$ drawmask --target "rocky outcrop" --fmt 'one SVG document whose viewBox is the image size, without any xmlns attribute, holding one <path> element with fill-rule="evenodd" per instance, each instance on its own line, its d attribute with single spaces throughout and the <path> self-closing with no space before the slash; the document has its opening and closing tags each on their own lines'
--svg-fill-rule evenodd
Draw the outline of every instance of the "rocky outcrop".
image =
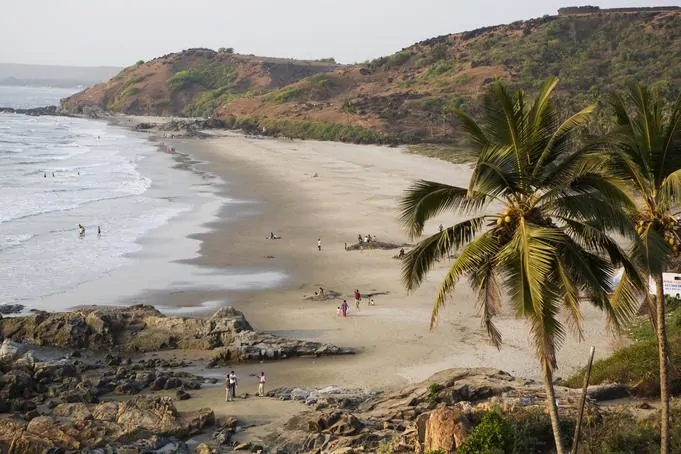
<svg viewBox="0 0 681 454">
<path fill-rule="evenodd" d="M 0 426 L 0 451 L 9 452 L 11 446 L 15 453 L 41 453 L 48 449 L 81 450 L 112 445 L 128 444 L 134 441 L 155 437 L 165 438 L 171 437 L 186 438 L 198 432 L 205 427 L 214 424 L 215 418 L 212 409 L 203 409 L 189 413 L 178 413 L 171 399 L 164 397 L 138 397 L 126 402 L 108 402 L 96 405 L 88 405 L 80 403 L 63 404 L 54 408 L 51 416 L 39 416 L 32 419 L 28 423 L 14 419 L 6 420 Z"/>
<path fill-rule="evenodd" d="M 497 369 L 477 368 L 473 369 L 451 369 L 443 371 L 422 382 L 389 392 L 381 393 L 330 387 L 322 390 L 296 389 L 274 389 L 267 396 L 304 401 L 311 410 L 294 417 L 285 425 L 286 430 L 269 436 L 263 442 L 271 449 L 283 453 L 306 452 L 351 452 L 355 449 L 361 449 L 365 452 L 422 452 L 435 451 L 454 452 L 465 439 L 474 421 L 479 421 L 479 414 L 496 407 L 506 411 L 521 411 L 525 409 L 544 408 L 546 399 L 542 384 L 533 381 L 517 378 Z M 578 391 L 556 387 L 557 397 L 563 414 L 572 412 L 579 398 Z"/>
<path fill-rule="evenodd" d="M 441 407 L 429 413 L 426 421 L 423 439 L 424 450 L 427 452 L 441 450 L 448 453 L 456 451 L 456 448 L 460 447 L 467 435 L 470 429 L 470 423 L 467 416 L 459 409 Z"/>
<path fill-rule="evenodd" d="M 25 109 L 8 107 L 0 107 L 0 113 L 6 113 L 21 114 L 31 116 L 55 116 L 60 115 L 65 116 L 65 114 L 60 112 L 57 106 L 53 105 L 52 106 L 48 106 L 32 108 Z"/>
<path fill-rule="evenodd" d="M 228 361 L 239 361 L 286 358 L 311 355 L 315 356 L 349 354 L 355 352 L 350 349 L 314 342 L 283 339 L 270 334 L 258 333 L 254 331 L 242 313 L 230 307 L 221 309 L 209 318 L 167 317 L 151 306 L 138 305 L 125 308 L 87 308 L 70 312 L 54 313 L 42 312 L 29 316 L 0 319 L 0 334 L 3 338 L 29 344 L 106 351 L 113 350 L 135 352 L 143 352 L 172 349 L 218 350 L 211 365 L 215 365 Z"/>
</svg>

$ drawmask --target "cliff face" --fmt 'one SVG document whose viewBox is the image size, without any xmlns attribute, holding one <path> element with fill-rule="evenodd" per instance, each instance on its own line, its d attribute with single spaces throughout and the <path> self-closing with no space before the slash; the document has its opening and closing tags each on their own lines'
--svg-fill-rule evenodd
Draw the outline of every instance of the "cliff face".
<svg viewBox="0 0 681 454">
<path fill-rule="evenodd" d="M 681 84 L 681 10 L 657 9 L 650 11 L 599 12 L 595 14 L 566 14 L 518 22 L 433 38 L 413 45 L 392 55 L 354 66 L 342 66 L 325 63 L 262 59 L 198 50 L 173 54 L 124 71 L 110 82 L 93 88 L 66 100 L 64 107 L 77 110 L 87 103 L 126 113 L 216 115 L 237 127 L 293 136 L 337 140 L 410 142 L 423 141 L 449 141 L 457 136 L 451 113 L 451 106 L 458 106 L 474 112 L 478 107 L 478 97 L 489 84 L 499 79 L 507 81 L 511 86 L 532 91 L 548 76 L 560 76 L 559 94 L 563 108 L 574 109 L 596 101 L 607 91 L 624 87 L 630 82 L 647 83 L 662 81 L 664 91 Z"/>
<path fill-rule="evenodd" d="M 63 100 L 62 109 L 81 114 L 86 107 L 96 106 L 105 110 L 130 114 L 155 115 L 211 115 L 217 106 L 227 104 L 232 98 L 256 96 L 261 93 L 273 90 L 315 74 L 335 69 L 338 65 L 326 62 L 312 62 L 238 55 L 225 51 L 218 52 L 208 49 L 192 49 L 167 55 L 147 62 L 141 62 L 126 68 L 108 82 L 97 85 Z"/>
</svg>

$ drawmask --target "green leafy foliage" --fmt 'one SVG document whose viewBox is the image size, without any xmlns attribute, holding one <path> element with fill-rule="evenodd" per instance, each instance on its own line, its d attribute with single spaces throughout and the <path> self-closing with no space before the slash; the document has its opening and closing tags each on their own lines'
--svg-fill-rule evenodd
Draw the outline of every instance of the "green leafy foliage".
<svg viewBox="0 0 681 454">
<path fill-rule="evenodd" d="M 457 454 L 541 454 L 550 450 L 553 444 L 550 422 L 548 416 L 541 412 L 536 410 L 518 412 L 508 415 L 503 414 L 500 410 L 496 409 L 491 412 L 485 413 L 479 423 L 471 432 L 462 445 L 457 450 Z M 574 427 L 574 423 L 567 418 L 562 424 L 562 433 L 569 434 Z"/>
<path fill-rule="evenodd" d="M 438 393 L 444 389 L 444 386 L 438 383 L 432 383 L 428 388 L 428 399 L 434 402 L 438 402 L 439 400 Z"/>
<path fill-rule="evenodd" d="M 237 76 L 236 70 L 229 65 L 213 63 L 209 63 L 193 68 L 179 71 L 167 81 L 167 85 L 170 90 L 174 92 L 185 90 L 193 86 L 208 90 L 231 86 Z"/>
<path fill-rule="evenodd" d="M 592 367 L 590 384 L 613 383 L 620 383 L 628 386 L 633 394 L 644 397 L 658 397 L 660 392 L 659 371 L 659 361 L 657 341 L 648 319 L 641 319 L 633 323 L 630 332 L 634 340 L 632 344 L 616 351 L 609 357 L 601 360 L 595 361 Z M 675 309 L 668 315 L 667 332 L 672 366 L 669 372 L 672 393 L 681 392 L 681 371 L 677 365 L 681 364 L 681 310 Z M 583 370 L 565 380 L 565 385 L 576 388 L 582 386 L 584 377 Z"/>
</svg>

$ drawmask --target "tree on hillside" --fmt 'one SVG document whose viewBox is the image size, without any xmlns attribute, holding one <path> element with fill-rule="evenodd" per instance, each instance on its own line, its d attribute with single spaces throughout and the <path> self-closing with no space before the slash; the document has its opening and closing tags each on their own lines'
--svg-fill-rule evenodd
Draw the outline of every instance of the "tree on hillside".
<svg viewBox="0 0 681 454">
<path fill-rule="evenodd" d="M 656 298 L 653 306 L 649 304 L 649 309 L 658 340 L 661 407 L 661 453 L 667 453 L 669 448 L 670 401 L 669 390 L 669 356 L 665 317 L 665 300 L 662 274 L 666 269 L 672 255 L 678 255 L 680 244 L 681 225 L 675 216 L 681 201 L 681 95 L 672 103 L 666 103 L 658 89 L 637 85 L 632 87 L 627 94 L 612 94 L 609 103 L 615 113 L 615 127 L 608 137 L 611 147 L 610 154 L 615 171 L 621 176 L 629 180 L 634 191 L 632 217 L 636 224 L 640 240 L 633 247 L 632 256 L 638 263 L 642 272 L 654 281 Z M 648 279 L 642 289 L 647 294 Z"/>
<path fill-rule="evenodd" d="M 483 120 L 479 123 L 460 110 L 454 110 L 473 143 L 476 161 L 468 188 L 462 188 L 431 181 L 418 181 L 406 191 L 401 202 L 402 220 L 412 238 L 421 236 L 426 221 L 441 212 L 449 210 L 472 217 L 422 240 L 406 255 L 403 266 L 403 281 L 409 291 L 418 287 L 437 261 L 448 256 L 453 249 L 461 252 L 452 263 L 437 294 L 432 312 L 431 329 L 437 324 L 439 312 L 461 278 L 466 277 L 476 292 L 483 323 L 494 346 L 500 347 L 503 338 L 492 319 L 500 310 L 502 287 L 517 316 L 526 319 L 542 370 L 557 452 L 563 454 L 553 382 L 553 372 L 557 367 L 556 352 L 570 329 L 582 337 L 580 302 L 587 300 L 605 311 L 611 326 L 617 328 L 634 313 L 637 303 L 633 289 L 638 282 L 634 266 L 607 233 L 610 228 L 622 234 L 633 231 L 630 221 L 620 206 L 627 199 L 621 188 L 621 182 L 602 173 L 606 158 L 576 146 L 576 133 L 594 110 L 589 107 L 561 122 L 551 98 L 558 79 L 546 80 L 534 102 L 528 102 L 523 92 L 511 93 L 500 83 L 494 84 L 483 100 Z M 615 266 L 622 265 L 632 277 L 621 280 L 611 300 L 607 296 Z M 567 327 L 558 319 L 561 312 L 567 315 Z"/>
</svg>

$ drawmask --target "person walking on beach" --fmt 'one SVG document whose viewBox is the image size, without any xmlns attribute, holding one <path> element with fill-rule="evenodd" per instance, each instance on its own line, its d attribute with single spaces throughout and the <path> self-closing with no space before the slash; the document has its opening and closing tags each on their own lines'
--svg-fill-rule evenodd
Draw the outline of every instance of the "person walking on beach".
<svg viewBox="0 0 681 454">
<path fill-rule="evenodd" d="M 361 297 L 360 293 L 358 289 L 355 289 L 354 294 L 355 303 L 357 311 L 361 310 L 360 309 L 360 303 Z"/>
<path fill-rule="evenodd" d="M 320 238 L 318 238 L 317 243 L 318 251 L 321 251 L 322 249 L 322 243 Z"/>
<path fill-rule="evenodd" d="M 85 229 L 83 225 L 82 224 L 78 224 L 79 235 L 82 236 L 85 234 Z"/>
<path fill-rule="evenodd" d="M 349 306 L 346 300 L 344 299 L 342 304 L 340 307 L 343 317 L 345 317 L 347 316 L 347 312 L 349 308 Z"/>
<path fill-rule="evenodd" d="M 258 394 L 260 397 L 264 397 L 265 393 L 264 389 L 265 387 L 266 379 L 264 371 L 261 371 L 259 378 Z"/>
</svg>

